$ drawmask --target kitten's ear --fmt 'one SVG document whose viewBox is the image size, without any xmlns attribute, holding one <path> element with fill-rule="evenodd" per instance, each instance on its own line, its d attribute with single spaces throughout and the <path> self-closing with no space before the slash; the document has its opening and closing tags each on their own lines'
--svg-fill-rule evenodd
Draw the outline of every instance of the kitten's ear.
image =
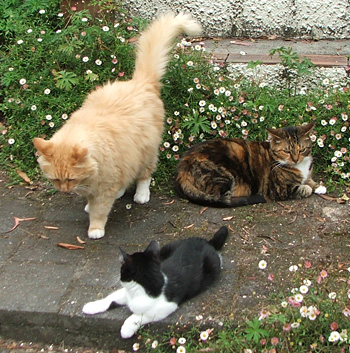
<svg viewBox="0 0 350 353">
<path fill-rule="evenodd" d="M 52 156 L 53 152 L 53 143 L 49 141 L 47 141 L 41 138 L 34 138 L 33 141 L 34 146 L 40 154 L 44 155 L 44 156 L 48 157 Z"/>
<path fill-rule="evenodd" d="M 152 241 L 151 241 L 149 245 L 147 247 L 145 251 L 146 252 L 150 252 L 156 255 L 158 255 L 158 254 L 160 250 L 160 246 L 158 242 L 154 240 Z"/>
<path fill-rule="evenodd" d="M 121 253 L 120 258 L 119 258 L 121 263 L 124 263 L 129 257 L 130 259 L 130 255 L 128 255 L 121 247 L 119 248 Z"/>
<path fill-rule="evenodd" d="M 305 125 L 300 127 L 300 132 L 301 136 L 305 136 L 306 134 L 306 136 L 312 133 L 314 125 L 315 125 L 315 122 L 310 122 L 312 123 L 309 123 Z"/>
<path fill-rule="evenodd" d="M 72 152 L 71 159 L 72 165 L 76 164 L 77 163 L 83 159 L 87 154 L 88 153 L 88 149 L 87 148 L 75 145 Z"/>
</svg>

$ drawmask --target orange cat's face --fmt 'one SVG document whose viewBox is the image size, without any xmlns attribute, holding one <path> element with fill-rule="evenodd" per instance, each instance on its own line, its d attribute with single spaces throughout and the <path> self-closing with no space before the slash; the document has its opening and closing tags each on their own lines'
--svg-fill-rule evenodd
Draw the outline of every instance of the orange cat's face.
<svg viewBox="0 0 350 353">
<path fill-rule="evenodd" d="M 68 192 L 75 191 L 82 194 L 86 193 L 88 186 L 88 179 L 94 176 L 96 172 L 96 165 L 88 158 L 87 149 L 76 146 L 57 146 L 52 142 L 44 140 L 36 137 L 33 142 L 40 156 L 38 160 L 40 167 L 44 174 L 54 185 L 57 189 L 63 192 Z"/>
<path fill-rule="evenodd" d="M 269 138 L 271 146 L 270 150 L 274 159 L 282 164 L 294 165 L 302 162 L 305 157 L 311 156 L 312 146 L 312 142 L 309 136 L 311 132 L 314 125 L 315 124 L 311 123 L 305 126 L 295 127 L 289 127 L 278 129 L 268 129 L 269 134 Z"/>
</svg>

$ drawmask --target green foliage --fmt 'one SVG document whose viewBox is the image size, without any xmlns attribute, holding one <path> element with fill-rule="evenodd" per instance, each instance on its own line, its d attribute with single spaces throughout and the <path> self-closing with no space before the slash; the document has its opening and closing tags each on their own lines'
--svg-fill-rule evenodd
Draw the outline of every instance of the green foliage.
<svg viewBox="0 0 350 353">
<path fill-rule="evenodd" d="M 146 21 L 135 18 L 130 19 L 114 0 L 95 0 L 89 4 L 99 7 L 98 17 L 92 16 L 87 10 L 79 11 L 68 9 L 66 15 L 60 14 L 59 0 L 10 0 L 0 2 L 0 75 L 1 79 L 0 102 L 0 166 L 9 170 L 23 169 L 31 178 L 35 178 L 38 171 L 31 139 L 37 136 L 50 137 L 81 104 L 90 91 L 110 80 L 130 78 L 134 68 L 134 46 L 127 41 L 133 38 L 145 27 Z M 350 112 L 349 79 L 339 87 L 334 87 L 325 79 L 317 89 L 308 90 L 300 87 L 304 78 L 312 72 L 313 66 L 308 60 L 302 59 L 290 48 L 279 48 L 271 51 L 270 55 L 279 55 L 282 66 L 280 83 L 278 87 L 243 74 L 234 78 L 226 65 L 212 62 L 203 43 L 192 43 L 183 39 L 173 50 L 167 73 L 163 81 L 162 97 L 166 108 L 166 119 L 163 143 L 160 147 L 159 167 L 155 177 L 157 184 L 171 181 L 178 160 L 185 151 L 194 144 L 208 139 L 224 137 L 263 140 L 267 137 L 266 128 L 300 124 L 315 120 L 316 124 L 313 136 L 314 143 L 315 169 L 324 173 L 325 181 L 331 181 L 331 185 L 341 184 L 349 185 L 350 175 L 347 167 L 349 160 L 349 118 Z M 250 62 L 247 66 L 256 73 L 260 70 L 261 62 Z"/>
<path fill-rule="evenodd" d="M 293 290 L 276 295 L 272 294 L 267 308 L 261 303 L 262 308 L 258 317 L 252 313 L 252 319 L 244 322 L 233 322 L 228 319 L 221 327 L 207 328 L 208 323 L 198 323 L 191 329 L 184 330 L 182 326 L 172 328 L 163 335 L 151 336 L 145 328 L 139 337 L 140 348 L 146 352 L 153 352 L 156 346 L 157 352 L 162 353 L 175 351 L 180 352 L 213 352 L 234 353 L 238 352 L 249 353 L 257 352 L 268 353 L 287 352 L 291 353 L 312 352 L 322 353 L 335 352 L 346 352 L 350 346 L 349 318 L 350 314 L 349 300 L 350 296 L 349 279 L 350 266 L 347 270 L 342 268 L 344 264 L 331 264 L 327 267 L 313 267 L 310 262 L 306 261 L 303 266 L 295 266 L 299 269 L 292 273 L 289 269 L 284 279 L 289 280 L 288 285 Z"/>
<path fill-rule="evenodd" d="M 282 80 L 286 86 L 289 96 L 293 93 L 295 94 L 298 86 L 299 79 L 306 75 L 310 75 L 315 66 L 308 58 L 301 59 L 297 53 L 291 48 L 280 47 L 280 48 L 270 50 L 270 56 L 278 54 L 281 61 L 283 68 L 281 75 Z"/>
<path fill-rule="evenodd" d="M 60 88 L 61 89 L 68 90 L 73 89 L 71 88 L 79 83 L 79 82 L 77 74 L 73 72 L 59 71 L 61 72 L 56 73 L 56 72 L 52 75 L 54 75 L 54 79 L 56 82 L 56 87 Z"/>
<path fill-rule="evenodd" d="M 256 344 L 263 338 L 269 337 L 268 336 L 269 332 L 265 329 L 262 328 L 262 322 L 260 321 L 256 318 L 254 318 L 253 321 L 249 321 L 247 324 L 248 327 L 245 329 L 246 337 L 247 341 L 252 341 Z"/>
<path fill-rule="evenodd" d="M 67 10 L 66 15 L 60 12 L 60 0 L 13 0 L 0 2 L 0 74 L 1 80 L 0 103 L 0 166 L 10 170 L 22 168 L 31 178 L 35 178 L 37 171 L 32 139 L 37 136 L 50 137 L 82 103 L 88 92 L 110 80 L 129 78 L 133 72 L 134 60 L 134 47 L 129 44 L 128 40 L 138 35 L 140 21 L 129 19 L 119 8 L 115 1 L 95 1 L 96 6 L 105 4 L 109 9 L 103 7 L 95 18 L 86 10 L 76 12 L 74 8 Z M 118 19 L 114 20 L 110 16 L 112 10 L 119 13 Z"/>
</svg>

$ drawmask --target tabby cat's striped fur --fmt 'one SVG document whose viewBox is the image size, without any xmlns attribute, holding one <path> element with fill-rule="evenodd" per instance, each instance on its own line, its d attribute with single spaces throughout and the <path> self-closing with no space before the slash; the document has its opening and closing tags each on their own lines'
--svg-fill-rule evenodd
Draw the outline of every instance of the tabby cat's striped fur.
<svg viewBox="0 0 350 353">
<path fill-rule="evenodd" d="M 314 124 L 313 122 L 303 126 L 292 126 L 276 129 L 268 129 L 269 140 L 264 142 L 247 141 L 240 139 L 216 139 L 197 144 L 188 151 L 179 162 L 176 179 L 176 189 L 181 196 L 195 203 L 213 206 L 226 207 L 233 207 L 275 200 L 283 200 L 308 197 L 319 187 L 312 179 L 312 158 L 311 154 L 312 144 L 310 137 Z M 326 189 L 322 187 L 319 193 L 324 193 Z"/>
</svg>

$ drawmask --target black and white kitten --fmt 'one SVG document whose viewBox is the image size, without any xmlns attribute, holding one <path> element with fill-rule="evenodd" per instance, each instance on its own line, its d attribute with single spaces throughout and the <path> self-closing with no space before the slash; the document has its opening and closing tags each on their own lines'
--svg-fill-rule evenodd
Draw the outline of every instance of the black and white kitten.
<svg viewBox="0 0 350 353">
<path fill-rule="evenodd" d="M 228 235 L 228 228 L 224 226 L 217 231 L 212 239 L 208 241 L 197 237 L 171 242 L 160 248 L 157 241 L 152 241 L 144 252 L 137 252 L 131 255 L 127 254 L 121 249 L 122 254 L 121 281 L 123 288 L 116 291 L 101 300 L 87 303 L 83 308 L 83 313 L 92 315 L 103 312 L 109 309 L 112 304 L 127 305 L 133 314 L 126 319 L 121 329 L 121 338 L 131 338 L 142 325 L 152 322 L 162 320 L 175 311 L 182 302 L 195 296 L 206 289 L 218 278 L 221 268 L 221 257 L 218 251 L 223 247 Z"/>
</svg>

